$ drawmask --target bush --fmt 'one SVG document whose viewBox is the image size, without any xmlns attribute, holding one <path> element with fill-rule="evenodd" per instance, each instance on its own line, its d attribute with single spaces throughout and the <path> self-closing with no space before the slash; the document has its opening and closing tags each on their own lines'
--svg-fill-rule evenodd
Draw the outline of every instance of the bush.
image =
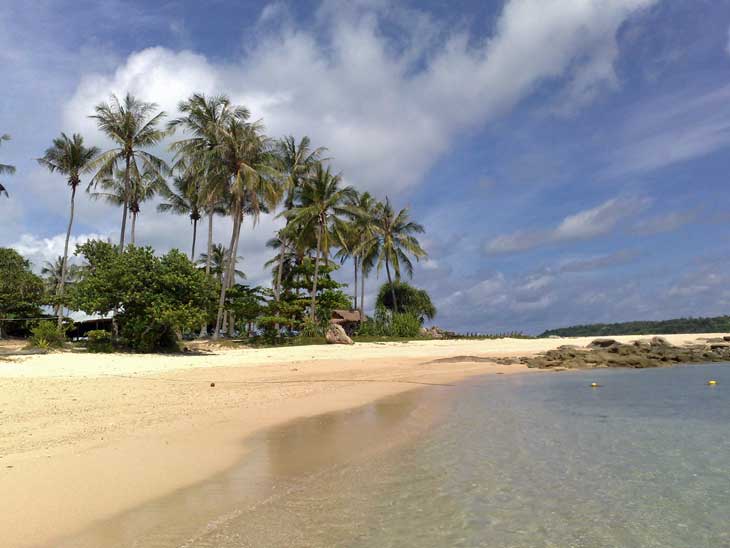
<svg viewBox="0 0 730 548">
<path fill-rule="evenodd" d="M 100 353 L 113 352 L 112 338 L 110 333 L 105 330 L 92 330 L 87 333 L 87 340 L 86 347 L 89 352 Z"/>
<path fill-rule="evenodd" d="M 361 336 L 388 337 L 413 338 L 417 337 L 420 333 L 421 322 L 418 316 L 412 313 L 405 313 L 391 314 L 382 306 L 377 306 L 375 312 L 375 316 L 362 323 L 356 335 Z"/>
<path fill-rule="evenodd" d="M 393 314 L 390 327 L 390 336 L 409 338 L 417 337 L 420 332 L 421 323 L 419 319 L 415 314 L 409 313 Z"/>
<path fill-rule="evenodd" d="M 59 348 L 63 346 L 66 340 L 65 329 L 58 327 L 55 321 L 41 321 L 38 325 L 31 330 L 31 334 L 29 341 L 31 346 L 42 349 Z"/>
</svg>

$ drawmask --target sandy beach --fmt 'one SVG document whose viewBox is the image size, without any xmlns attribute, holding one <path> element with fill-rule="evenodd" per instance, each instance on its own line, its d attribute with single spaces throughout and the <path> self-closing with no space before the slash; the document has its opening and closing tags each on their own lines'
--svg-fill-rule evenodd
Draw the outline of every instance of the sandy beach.
<svg viewBox="0 0 730 548">
<path fill-rule="evenodd" d="M 360 343 L 352 347 L 324 346 L 223 350 L 200 354 L 158 355 L 57 353 L 0 360 L 0 529 L 3 533 L 3 546 L 39 546 L 83 529 L 98 521 L 187 485 L 191 485 L 233 465 L 246 454 L 245 438 L 257 431 L 298 418 L 359 406 L 386 396 L 431 385 L 448 385 L 470 376 L 497 374 L 550 374 L 520 366 L 468 361 L 468 357 L 512 357 L 532 355 L 565 344 L 587 345 L 593 339 L 506 339 L 475 341 L 418 341 L 406 343 Z M 665 336 L 673 345 L 685 344 L 713 334 Z M 461 356 L 467 359 L 453 363 L 433 361 Z M 645 337 L 613 337 L 623 342 Z"/>
</svg>

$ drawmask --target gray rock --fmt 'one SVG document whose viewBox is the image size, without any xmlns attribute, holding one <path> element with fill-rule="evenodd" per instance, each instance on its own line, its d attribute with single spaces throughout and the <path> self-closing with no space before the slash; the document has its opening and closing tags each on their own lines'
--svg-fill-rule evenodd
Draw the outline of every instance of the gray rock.
<svg viewBox="0 0 730 548">
<path fill-rule="evenodd" d="M 601 339 L 596 339 L 591 342 L 588 346 L 590 348 L 605 348 L 620 344 L 617 340 L 606 338 L 599 338 Z"/>
<path fill-rule="evenodd" d="M 337 324 L 330 324 L 327 329 L 325 336 L 326 340 L 328 344 L 345 344 L 350 345 L 354 344 L 351 338 L 349 337 L 341 326 Z"/>
</svg>

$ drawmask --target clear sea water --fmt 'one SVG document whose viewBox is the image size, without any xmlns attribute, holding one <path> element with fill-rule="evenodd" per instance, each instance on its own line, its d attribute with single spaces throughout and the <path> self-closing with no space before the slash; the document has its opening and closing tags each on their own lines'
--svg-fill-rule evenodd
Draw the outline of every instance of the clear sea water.
<svg viewBox="0 0 730 548">
<path fill-rule="evenodd" d="M 385 548 L 389 547 L 600 548 L 730 548 L 730 365 L 696 365 L 669 369 L 612 370 L 485 377 L 448 388 L 413 392 L 353 411 L 298 421 L 260 436 L 255 450 L 232 471 L 101 524 L 61 546 L 310 547 Z M 707 385 L 709 378 L 719 381 L 713 388 Z M 588 386 L 595 381 L 603 386 L 593 389 Z"/>
</svg>

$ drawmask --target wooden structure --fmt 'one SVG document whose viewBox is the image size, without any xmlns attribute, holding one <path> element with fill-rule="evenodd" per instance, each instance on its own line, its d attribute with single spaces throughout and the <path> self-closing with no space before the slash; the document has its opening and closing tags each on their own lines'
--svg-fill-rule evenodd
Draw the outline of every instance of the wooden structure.
<svg viewBox="0 0 730 548">
<path fill-rule="evenodd" d="M 330 323 L 337 324 L 343 328 L 348 335 L 351 335 L 359 325 L 361 321 L 360 310 L 350 310 L 336 309 L 332 311 Z"/>
</svg>

